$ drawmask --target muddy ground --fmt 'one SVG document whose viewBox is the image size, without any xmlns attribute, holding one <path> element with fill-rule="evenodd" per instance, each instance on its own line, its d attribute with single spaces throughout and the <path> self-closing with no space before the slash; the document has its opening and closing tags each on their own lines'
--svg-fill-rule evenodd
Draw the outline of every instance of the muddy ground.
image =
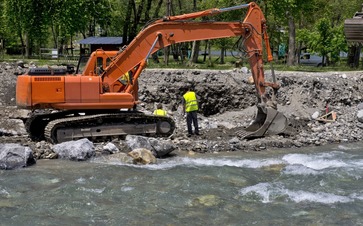
<svg viewBox="0 0 363 226">
<path fill-rule="evenodd" d="M 211 152 L 236 151 L 251 151 L 272 150 L 276 148 L 297 148 L 305 146 L 318 146 L 332 143 L 353 142 L 361 140 L 363 136 L 362 125 L 357 119 L 357 106 L 362 102 L 363 96 L 363 72 L 329 72 L 321 73 L 276 71 L 277 80 L 281 87 L 277 97 L 279 111 L 286 115 L 289 120 L 288 130 L 284 134 L 249 140 L 239 140 L 234 132 L 242 128 L 248 126 L 255 116 L 257 110 L 254 85 L 249 84 L 248 79 L 251 74 L 240 68 L 226 71 L 189 69 L 191 70 L 172 70 L 146 69 L 141 76 L 139 83 L 140 88 L 139 95 L 141 102 L 137 109 L 151 114 L 157 103 L 161 103 L 175 121 L 177 126 L 175 133 L 169 140 L 178 146 L 178 151 Z M 31 146 L 39 158 L 49 153 L 51 145 L 45 142 L 32 142 L 27 136 L 21 120 L 15 118 L 27 116 L 28 111 L 17 109 L 15 98 L 16 75 L 27 70 L 19 68 L 16 63 L 8 63 L 2 62 L 0 66 L 0 143 L 14 142 Z M 201 136 L 186 137 L 186 124 L 182 114 L 181 105 L 181 99 L 187 83 L 195 83 L 200 105 L 199 120 Z M 333 111 L 338 115 L 335 122 L 325 122 L 317 121 L 313 115 L 323 116 L 328 105 L 328 112 Z M 266 81 L 271 81 L 271 70 L 265 70 Z M 123 142 L 115 139 L 113 143 L 122 148 Z"/>
</svg>

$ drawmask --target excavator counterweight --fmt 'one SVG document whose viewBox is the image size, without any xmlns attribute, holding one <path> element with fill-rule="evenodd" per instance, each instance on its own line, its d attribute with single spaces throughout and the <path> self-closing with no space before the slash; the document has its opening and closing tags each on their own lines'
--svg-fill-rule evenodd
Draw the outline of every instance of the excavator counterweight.
<svg viewBox="0 0 363 226">
<path fill-rule="evenodd" d="M 249 61 L 258 100 L 258 110 L 255 122 L 244 131 L 239 132 L 241 138 L 247 138 L 260 137 L 283 132 L 287 124 L 287 119 L 282 113 L 278 112 L 275 96 L 279 87 L 273 74 L 273 82 L 265 82 L 263 67 L 263 56 L 265 50 L 268 63 L 273 60 L 267 33 L 266 19 L 258 5 L 253 2 L 221 9 L 216 8 L 177 16 L 165 17 L 150 24 L 146 27 L 124 48 L 119 51 L 111 51 L 97 50 L 90 55 L 84 68 L 78 68 L 76 74 L 70 74 L 66 71 L 49 68 L 42 68 L 30 69 L 27 74 L 18 76 L 16 91 L 17 105 L 22 108 L 32 109 L 33 113 L 26 123 L 26 128 L 31 138 L 35 140 L 45 139 L 53 143 L 57 143 L 69 140 L 84 138 L 99 140 L 120 137 L 130 134 L 150 136 L 169 136 L 174 133 L 175 123 L 171 118 L 144 114 L 135 110 L 139 102 L 138 95 L 138 79 L 142 71 L 147 65 L 147 61 L 150 55 L 163 48 L 177 43 L 233 37 L 240 37 L 241 43 L 239 47 Z M 233 21 L 221 22 L 192 20 L 196 18 L 211 16 L 234 10 L 246 10 L 244 21 Z M 268 95 L 267 89 L 273 89 L 272 96 Z"/>
</svg>

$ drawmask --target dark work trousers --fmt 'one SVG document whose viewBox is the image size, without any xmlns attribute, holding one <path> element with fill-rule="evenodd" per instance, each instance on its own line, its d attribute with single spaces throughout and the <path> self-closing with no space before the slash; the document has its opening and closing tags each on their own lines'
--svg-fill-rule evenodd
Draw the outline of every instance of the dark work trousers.
<svg viewBox="0 0 363 226">
<path fill-rule="evenodd" d="M 191 112 L 187 112 L 187 117 L 186 117 L 188 132 L 189 134 L 193 134 L 192 126 L 192 122 L 193 123 L 195 131 L 195 134 L 199 134 L 198 122 L 197 115 L 197 111 L 193 111 Z"/>
</svg>

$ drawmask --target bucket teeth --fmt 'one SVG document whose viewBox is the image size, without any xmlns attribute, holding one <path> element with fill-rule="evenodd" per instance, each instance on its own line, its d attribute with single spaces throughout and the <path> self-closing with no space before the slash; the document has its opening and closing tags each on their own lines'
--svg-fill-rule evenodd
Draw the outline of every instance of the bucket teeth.
<svg viewBox="0 0 363 226">
<path fill-rule="evenodd" d="M 241 139 L 245 139 L 247 137 L 252 133 L 245 130 L 240 130 L 235 132 L 237 136 Z"/>
</svg>

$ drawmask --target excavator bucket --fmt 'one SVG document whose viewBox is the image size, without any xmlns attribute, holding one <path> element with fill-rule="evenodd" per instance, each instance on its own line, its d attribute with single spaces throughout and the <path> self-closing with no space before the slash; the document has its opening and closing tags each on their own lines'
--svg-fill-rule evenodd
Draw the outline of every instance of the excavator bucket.
<svg viewBox="0 0 363 226">
<path fill-rule="evenodd" d="M 344 25 L 344 32 L 347 40 L 349 44 L 354 45 L 359 44 L 363 44 L 363 12 L 356 12 L 353 18 L 347 19 L 345 20 Z"/>
<path fill-rule="evenodd" d="M 279 134 L 285 131 L 287 127 L 288 123 L 286 116 L 274 109 L 269 107 L 265 107 L 265 111 L 260 107 L 258 107 L 257 115 L 255 119 L 250 126 L 243 130 L 236 131 L 236 133 L 241 139 L 245 139 L 256 138 L 265 136 L 270 135 Z"/>
</svg>

